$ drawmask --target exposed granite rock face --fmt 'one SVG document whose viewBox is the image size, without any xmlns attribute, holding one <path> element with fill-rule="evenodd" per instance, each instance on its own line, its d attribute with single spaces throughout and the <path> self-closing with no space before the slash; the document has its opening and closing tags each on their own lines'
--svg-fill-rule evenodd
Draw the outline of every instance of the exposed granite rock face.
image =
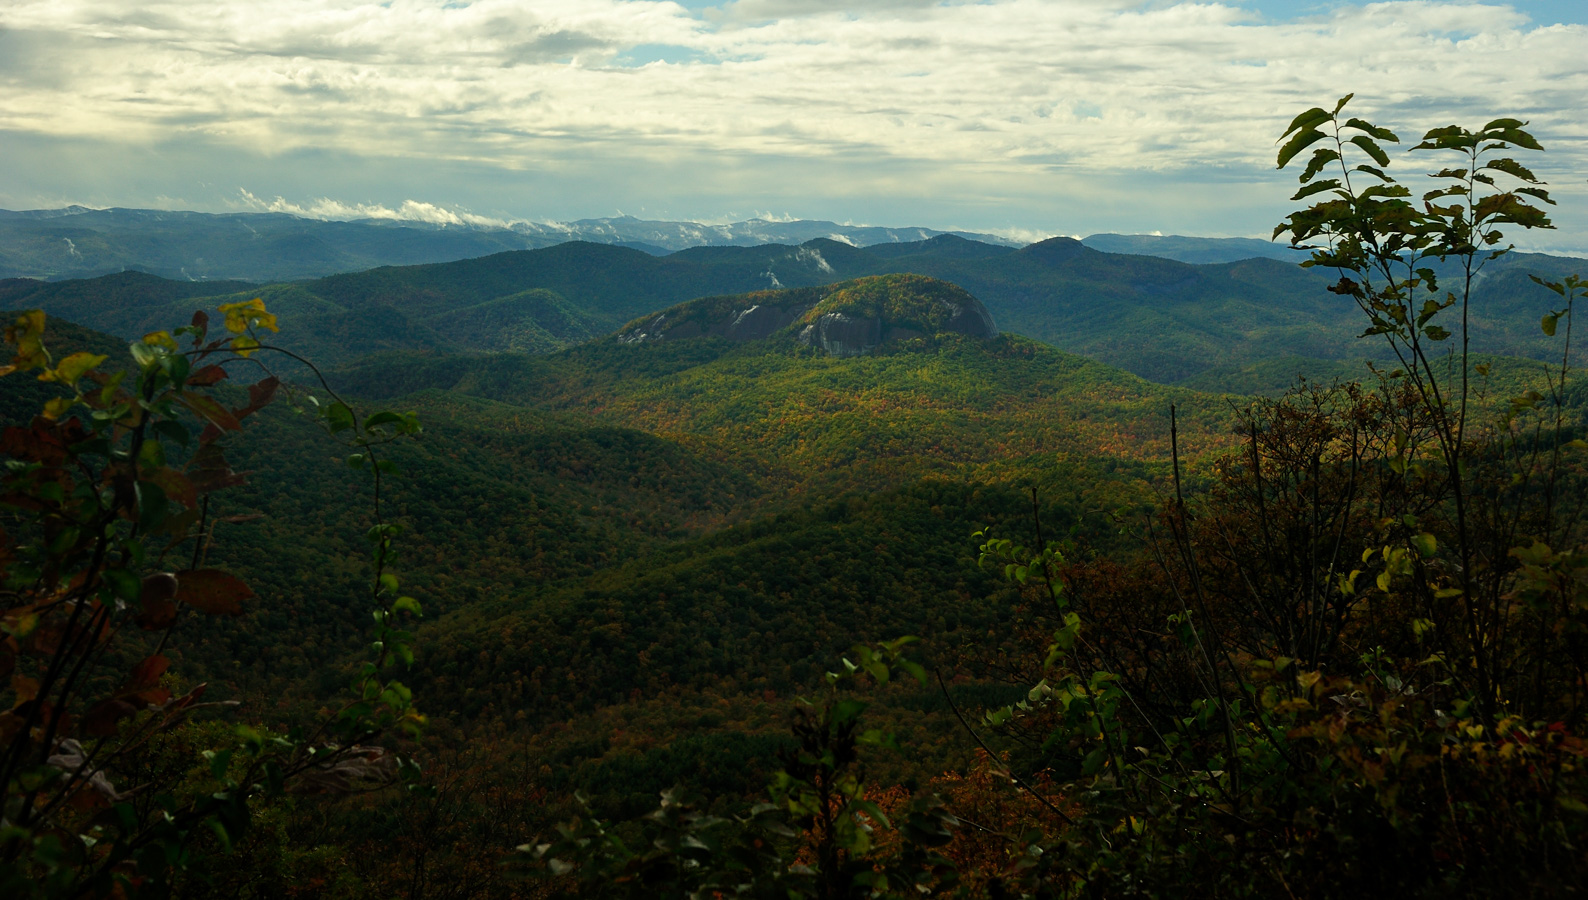
<svg viewBox="0 0 1588 900">
<path fill-rule="evenodd" d="M 617 334 L 617 340 L 628 344 L 716 335 L 733 341 L 763 340 L 787 331 L 807 346 L 818 346 L 833 356 L 855 356 L 869 353 L 886 343 L 950 333 L 988 339 L 998 334 L 990 315 L 976 298 L 955 285 L 918 275 L 886 275 L 812 288 L 761 292 L 733 297 L 702 298 L 630 324 Z"/>
<path fill-rule="evenodd" d="M 734 341 L 765 340 L 792 324 L 814 304 L 783 305 L 767 303 L 751 303 L 724 316 L 705 318 L 680 313 L 679 307 L 659 314 L 639 324 L 632 324 L 618 333 L 617 340 L 623 343 L 640 343 L 648 341 L 673 340 L 705 336 L 718 336 Z"/>
<path fill-rule="evenodd" d="M 821 315 L 813 322 L 805 326 L 798 334 L 799 341 L 807 345 L 818 344 L 830 355 L 842 357 L 863 355 L 890 341 L 926 337 L 926 333 L 910 327 L 888 323 L 877 317 L 853 317 L 840 312 L 829 312 Z"/>
</svg>

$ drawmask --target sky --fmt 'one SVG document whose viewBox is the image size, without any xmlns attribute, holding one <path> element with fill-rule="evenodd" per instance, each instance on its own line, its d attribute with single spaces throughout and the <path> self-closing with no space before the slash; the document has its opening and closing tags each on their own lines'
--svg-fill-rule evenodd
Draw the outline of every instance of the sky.
<svg viewBox="0 0 1588 900">
<path fill-rule="evenodd" d="M 1526 248 L 1588 255 L 1588 2 L 1174 2 L 1170 0 L 692 0 L 682 3 L 641 0 L 253 0 L 8 0 L 0 6 L 0 209 L 54 208 L 71 204 L 224 211 L 273 210 L 331 218 L 383 216 L 481 224 L 613 216 L 720 222 L 756 217 L 990 231 L 1022 239 L 1110 232 L 1264 237 L 1292 205 L 1296 171 L 1275 172 L 1276 140 L 1295 113 L 1354 91 L 1350 110 L 1413 140 L 1431 126 L 1479 126 L 1503 114 L 1527 120 L 1547 152 L 1525 155 L 1558 199 L 1555 231 L 1514 236 Z M 1418 172 L 1441 161 L 1397 156 L 1396 171 Z"/>
</svg>

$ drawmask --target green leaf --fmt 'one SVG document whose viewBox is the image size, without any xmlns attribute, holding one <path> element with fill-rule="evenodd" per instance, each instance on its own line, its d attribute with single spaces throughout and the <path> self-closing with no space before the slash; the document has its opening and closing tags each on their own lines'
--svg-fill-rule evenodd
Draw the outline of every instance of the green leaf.
<svg viewBox="0 0 1588 900">
<path fill-rule="evenodd" d="M 1339 153 L 1335 150 L 1327 148 L 1319 148 L 1314 151 L 1313 155 L 1299 179 L 1304 184 L 1319 173 L 1327 165 L 1332 162 L 1337 161 L 1340 157 Z"/>
<path fill-rule="evenodd" d="M 381 425 L 390 424 L 401 424 L 403 421 L 403 417 L 396 413 L 391 411 L 383 411 L 374 414 L 367 419 L 364 424 L 364 429 L 367 431 Z"/>
<path fill-rule="evenodd" d="M 1496 130 L 1485 129 L 1480 139 L 1507 142 L 1528 150 L 1543 151 L 1542 147 L 1531 134 L 1516 127 L 1509 127 Z"/>
<path fill-rule="evenodd" d="M 127 569 L 110 568 L 103 571 L 102 578 L 111 588 L 116 597 L 129 602 L 137 601 L 140 597 L 142 592 L 142 580 Z"/>
<path fill-rule="evenodd" d="M 1286 137 L 1299 130 L 1311 129 L 1331 119 L 1332 115 L 1320 108 L 1314 107 L 1296 116 L 1284 132 L 1282 138 Z"/>
<path fill-rule="evenodd" d="M 895 750 L 901 749 L 897 743 L 894 735 L 889 732 L 885 732 L 880 729 L 868 729 L 857 738 L 857 742 L 864 745 L 877 746 Z"/>
<path fill-rule="evenodd" d="M 215 780 L 222 780 L 225 776 L 234 752 L 230 750 L 221 751 L 204 751 L 203 755 L 208 762 L 211 775 Z"/>
<path fill-rule="evenodd" d="M 843 724 L 858 718 L 870 704 L 862 701 L 850 699 L 840 701 L 834 705 L 831 715 L 831 721 L 835 724 Z"/>
<path fill-rule="evenodd" d="M 152 427 L 155 432 L 169 440 L 171 440 L 184 447 L 188 445 L 191 439 L 191 435 L 188 429 L 179 422 L 174 420 L 163 419 L 155 422 Z"/>
<path fill-rule="evenodd" d="M 136 364 L 141 369 L 146 369 L 158 362 L 160 353 L 156 347 L 146 344 L 141 341 L 135 341 L 128 346 Z"/>
<path fill-rule="evenodd" d="M 1353 117 L 1346 122 L 1344 127 L 1362 130 L 1375 139 L 1399 143 L 1399 138 L 1388 129 L 1373 125 L 1365 120 Z"/>
<path fill-rule="evenodd" d="M 1476 146 L 1477 138 L 1459 126 L 1452 125 L 1433 129 L 1426 132 L 1422 142 L 1417 145 L 1412 149 L 1441 149 L 1466 150 Z"/>
<path fill-rule="evenodd" d="M 1498 158 L 1490 161 L 1482 167 L 1506 173 L 1524 181 L 1534 184 L 1540 183 L 1533 172 L 1510 158 Z"/>
<path fill-rule="evenodd" d="M 1557 324 L 1561 314 L 1558 312 L 1551 312 L 1543 317 L 1541 321 L 1541 329 L 1546 336 L 1555 336 L 1557 331 Z"/>
<path fill-rule="evenodd" d="M 1556 205 L 1555 201 L 1551 199 L 1547 191 L 1539 188 L 1523 187 L 1515 189 L 1514 193 L 1530 196 L 1540 200 L 1550 205 Z"/>
<path fill-rule="evenodd" d="M 1287 142 L 1279 151 L 1276 168 L 1282 169 L 1298 154 L 1308 146 L 1327 137 L 1322 131 L 1309 128 L 1298 133 Z"/>
<path fill-rule="evenodd" d="M 923 685 L 926 683 L 928 676 L 926 670 L 920 665 L 908 659 L 898 659 L 896 665 L 915 679 L 919 683 Z"/>
<path fill-rule="evenodd" d="M 1327 179 L 1309 184 L 1301 188 L 1291 197 L 1291 201 L 1299 201 L 1307 197 L 1330 190 L 1341 189 L 1341 182 L 1337 179 Z"/>
<path fill-rule="evenodd" d="M 1424 532 L 1411 537 L 1411 543 L 1423 558 L 1429 558 L 1434 555 L 1437 549 L 1437 541 L 1434 535 Z"/>
<path fill-rule="evenodd" d="M 1082 774 L 1089 776 L 1097 774 L 1103 767 L 1107 760 L 1107 752 L 1105 748 L 1099 747 L 1087 753 L 1082 762 Z"/>
<path fill-rule="evenodd" d="M 1337 115 L 1348 103 L 1354 96 L 1354 91 L 1353 93 L 1349 93 L 1339 99 L 1333 110 L 1333 115 Z"/>
<path fill-rule="evenodd" d="M 232 842 L 227 830 L 221 822 L 213 818 L 206 820 L 206 824 L 209 829 L 215 836 L 222 848 L 223 853 L 230 854 L 233 848 Z"/>
<path fill-rule="evenodd" d="M 1365 151 L 1381 166 L 1387 166 L 1390 162 L 1389 156 L 1372 138 L 1366 135 L 1358 135 L 1351 138 L 1350 142 Z"/>
<path fill-rule="evenodd" d="M 328 427 L 333 434 L 353 428 L 355 421 L 352 411 L 346 404 L 340 401 L 336 401 L 326 408 L 325 415 Z"/>
<path fill-rule="evenodd" d="M 420 603 L 415 598 L 408 596 L 401 596 L 392 605 L 392 612 L 404 611 L 408 611 L 416 617 L 422 617 L 422 612 Z"/>
</svg>

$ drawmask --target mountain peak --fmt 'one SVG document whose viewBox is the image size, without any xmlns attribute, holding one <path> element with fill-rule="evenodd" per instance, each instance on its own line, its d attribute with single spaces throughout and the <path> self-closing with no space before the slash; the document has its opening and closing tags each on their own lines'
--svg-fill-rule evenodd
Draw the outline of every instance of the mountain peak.
<svg viewBox="0 0 1588 900">
<path fill-rule="evenodd" d="M 1066 237 L 1053 237 L 1024 247 L 1018 252 L 1046 263 L 1054 264 L 1070 260 L 1080 255 L 1087 249 L 1081 241 Z"/>
<path fill-rule="evenodd" d="M 833 356 L 865 355 L 887 342 L 951 333 L 989 339 L 998 333 L 983 303 L 962 288 L 941 280 L 913 274 L 893 274 L 867 277 L 830 285 L 698 299 L 633 322 L 615 335 L 622 343 L 639 343 L 715 335 L 734 341 L 764 340 L 780 333 L 789 333 L 806 346 L 818 346 Z"/>
</svg>

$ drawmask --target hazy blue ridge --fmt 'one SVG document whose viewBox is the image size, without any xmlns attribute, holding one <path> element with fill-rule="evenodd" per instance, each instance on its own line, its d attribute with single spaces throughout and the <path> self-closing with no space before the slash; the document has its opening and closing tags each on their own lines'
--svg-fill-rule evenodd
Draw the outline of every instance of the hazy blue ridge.
<svg viewBox="0 0 1588 900">
<path fill-rule="evenodd" d="M 1382 357 L 1383 342 L 1359 340 L 1361 315 L 1352 300 L 1327 291 L 1334 274 L 1264 257 L 1200 266 L 1159 257 L 1101 252 L 1070 238 L 1054 238 L 1017 249 L 941 234 L 926 240 L 859 247 L 823 237 L 796 245 L 698 246 L 661 256 L 639 249 L 581 240 L 448 262 L 378 268 L 308 280 L 267 284 L 180 282 L 139 272 L 68 281 L 0 280 L 0 304 L 12 308 L 33 307 L 129 339 L 188 318 L 192 309 L 261 296 L 288 326 L 281 344 L 332 366 L 378 351 L 545 352 L 613 334 L 626 323 L 692 299 L 826 285 L 871 275 L 915 273 L 963 288 L 984 305 L 997 330 L 1025 335 L 1162 383 L 1175 383 L 1221 367 L 1240 367 L 1289 356 L 1332 362 Z M 1581 260 L 1517 253 L 1490 262 L 1477 284 L 1469 331 L 1476 351 L 1539 359 L 1557 351 L 1536 325 L 1555 296 L 1527 279 L 1530 273 L 1557 278 L 1579 269 Z"/>
<path fill-rule="evenodd" d="M 52 210 L 0 211 L 0 278 L 23 277 L 57 280 L 139 270 L 178 280 L 288 281 L 379 267 L 452 261 L 579 240 L 628 246 L 658 255 L 696 246 L 752 246 L 768 244 L 798 244 L 818 237 L 860 245 L 917 241 L 951 232 L 916 227 L 885 228 L 806 220 L 778 222 L 756 219 L 725 225 L 648 221 L 626 216 L 550 224 L 521 222 L 503 225 L 381 220 L 329 221 L 276 213 L 209 213 L 111 208 L 98 210 L 75 206 Z M 1012 243 L 994 235 L 952 231 L 962 237 L 995 244 Z"/>
</svg>

